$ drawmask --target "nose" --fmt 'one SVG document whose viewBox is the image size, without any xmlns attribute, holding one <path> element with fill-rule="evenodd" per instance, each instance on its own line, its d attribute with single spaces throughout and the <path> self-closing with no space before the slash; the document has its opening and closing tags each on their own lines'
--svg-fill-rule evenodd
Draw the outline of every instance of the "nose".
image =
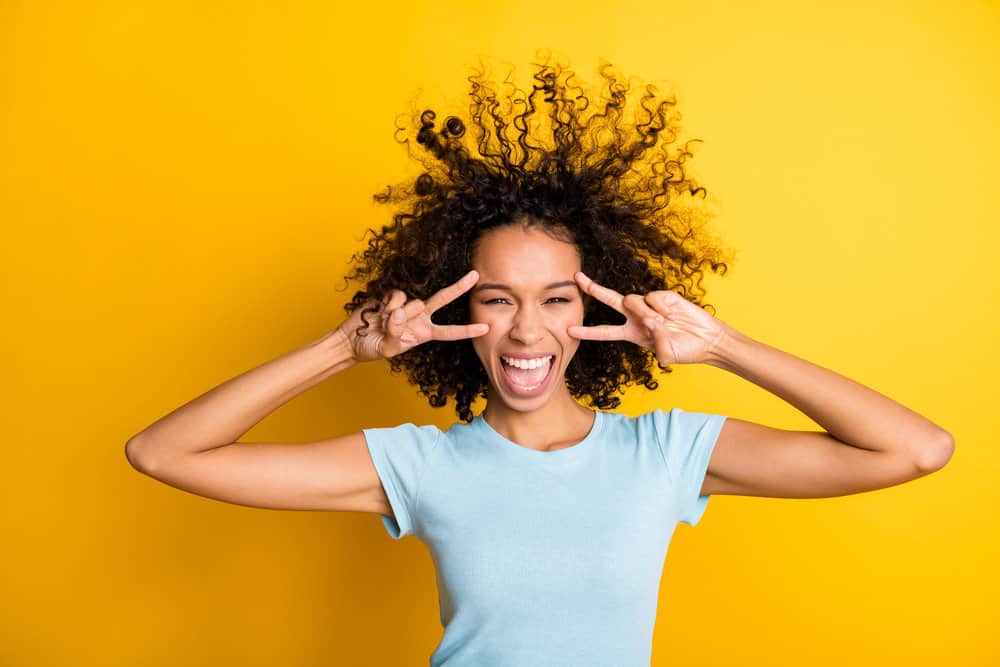
<svg viewBox="0 0 1000 667">
<path fill-rule="evenodd" d="M 544 338 L 544 325 L 541 317 L 537 309 L 527 306 L 518 309 L 514 321 L 510 330 L 510 337 L 531 346 Z"/>
</svg>

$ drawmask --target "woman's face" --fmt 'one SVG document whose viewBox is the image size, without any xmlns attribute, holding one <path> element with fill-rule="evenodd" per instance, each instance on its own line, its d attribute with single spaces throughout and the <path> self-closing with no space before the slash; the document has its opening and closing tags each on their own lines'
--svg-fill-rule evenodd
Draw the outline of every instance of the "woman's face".
<svg viewBox="0 0 1000 667">
<path fill-rule="evenodd" d="M 489 230 L 481 236 L 472 259 L 472 268 L 479 272 L 477 284 L 469 293 L 470 322 L 490 324 L 489 333 L 472 339 L 474 348 L 489 376 L 491 397 L 499 398 L 514 410 L 529 411 L 545 405 L 555 393 L 568 393 L 564 380 L 565 370 L 581 342 L 567 334 L 567 326 L 582 324 L 584 315 L 582 294 L 574 280 L 574 273 L 581 270 L 581 258 L 575 244 L 555 239 L 540 228 L 511 224 Z"/>
</svg>

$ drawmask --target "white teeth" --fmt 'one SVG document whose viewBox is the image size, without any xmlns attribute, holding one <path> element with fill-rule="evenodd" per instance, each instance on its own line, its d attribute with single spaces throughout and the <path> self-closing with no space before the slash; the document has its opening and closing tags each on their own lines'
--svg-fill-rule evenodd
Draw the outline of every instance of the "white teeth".
<svg viewBox="0 0 1000 667">
<path fill-rule="evenodd" d="M 523 369 L 533 369 L 548 365 L 554 357 L 554 355 L 549 355 L 551 356 L 533 359 L 519 359 L 503 356 L 500 357 L 506 364 Z"/>
</svg>

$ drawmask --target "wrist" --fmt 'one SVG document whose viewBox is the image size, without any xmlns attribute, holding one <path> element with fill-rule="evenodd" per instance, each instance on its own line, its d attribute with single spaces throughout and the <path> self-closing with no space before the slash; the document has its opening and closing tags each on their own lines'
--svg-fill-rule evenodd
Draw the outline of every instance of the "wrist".
<svg viewBox="0 0 1000 667">
<path fill-rule="evenodd" d="M 311 344 L 311 346 L 322 351 L 331 372 L 338 372 L 358 363 L 354 355 L 354 350 L 350 340 L 344 330 L 339 327 L 332 330 Z"/>
<path fill-rule="evenodd" d="M 739 360 L 756 341 L 739 331 L 727 325 L 716 343 L 708 353 L 704 363 L 726 370 L 735 371 Z"/>
</svg>

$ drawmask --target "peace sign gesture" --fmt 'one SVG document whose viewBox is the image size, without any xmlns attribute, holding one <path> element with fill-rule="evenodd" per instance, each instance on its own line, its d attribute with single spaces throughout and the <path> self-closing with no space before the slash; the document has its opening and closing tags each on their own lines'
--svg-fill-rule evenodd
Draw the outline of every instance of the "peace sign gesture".
<svg viewBox="0 0 1000 667">
<path fill-rule="evenodd" d="M 581 272 L 574 276 L 581 290 L 626 316 L 626 322 L 621 325 L 571 326 L 566 330 L 569 335 L 582 340 L 626 340 L 652 350 L 661 365 L 705 362 L 726 332 L 726 325 L 703 309 L 671 290 L 658 290 L 644 295 L 630 294 L 625 296 L 592 280 Z"/>
<path fill-rule="evenodd" d="M 362 309 L 358 309 L 339 327 L 349 340 L 356 361 L 369 361 L 393 357 L 430 340 L 448 341 L 481 336 L 488 332 L 490 325 L 483 323 L 460 325 L 438 325 L 431 321 L 432 314 L 470 289 L 478 280 L 478 272 L 472 270 L 458 281 L 440 290 L 425 301 L 418 299 L 406 301 L 406 294 L 402 290 L 395 289 L 382 300 L 383 307 L 378 320 L 370 322 L 364 336 L 358 336 L 357 329 L 362 324 L 361 315 Z M 373 308 L 376 303 L 373 299 L 365 305 Z"/>
</svg>

